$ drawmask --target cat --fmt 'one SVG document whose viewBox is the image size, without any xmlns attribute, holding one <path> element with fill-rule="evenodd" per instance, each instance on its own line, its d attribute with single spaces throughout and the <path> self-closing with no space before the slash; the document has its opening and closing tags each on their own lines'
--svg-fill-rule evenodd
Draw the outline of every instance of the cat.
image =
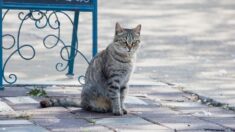
<svg viewBox="0 0 235 132">
<path fill-rule="evenodd" d="M 140 24 L 136 27 L 132 29 L 128 29 L 121 27 L 119 23 L 116 23 L 114 39 L 112 43 L 108 45 L 106 49 L 97 54 L 91 61 L 87 69 L 85 76 L 85 83 L 82 90 L 81 95 L 81 104 L 78 100 L 69 98 L 51 99 L 44 100 L 40 102 L 41 107 L 60 106 L 74 106 L 81 107 L 86 110 L 90 111 L 101 112 L 105 113 L 106 112 L 111 112 L 115 115 L 119 115 L 128 114 L 124 104 L 124 100 L 127 94 L 128 88 L 128 82 L 133 71 L 135 61 L 136 57 L 136 53 L 140 46 L 140 36 L 141 26 Z"/>
</svg>

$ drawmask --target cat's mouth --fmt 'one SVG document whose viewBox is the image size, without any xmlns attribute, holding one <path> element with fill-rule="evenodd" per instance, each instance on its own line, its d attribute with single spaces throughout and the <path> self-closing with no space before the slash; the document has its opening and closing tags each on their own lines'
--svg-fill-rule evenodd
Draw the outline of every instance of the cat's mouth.
<svg viewBox="0 0 235 132">
<path fill-rule="evenodd" d="M 131 52 L 131 47 L 126 47 L 128 48 L 128 52 Z"/>
</svg>

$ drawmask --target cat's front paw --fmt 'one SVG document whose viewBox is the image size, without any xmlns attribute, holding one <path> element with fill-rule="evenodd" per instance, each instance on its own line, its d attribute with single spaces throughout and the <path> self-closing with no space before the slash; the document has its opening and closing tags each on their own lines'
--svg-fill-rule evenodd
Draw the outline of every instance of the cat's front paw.
<svg viewBox="0 0 235 132">
<path fill-rule="evenodd" d="M 122 116 L 123 115 L 123 111 L 119 110 L 117 111 L 113 111 L 112 113 L 116 116 Z"/>
<path fill-rule="evenodd" d="M 127 114 L 129 112 L 127 110 L 123 108 L 122 111 L 123 109 L 123 114 Z"/>
</svg>

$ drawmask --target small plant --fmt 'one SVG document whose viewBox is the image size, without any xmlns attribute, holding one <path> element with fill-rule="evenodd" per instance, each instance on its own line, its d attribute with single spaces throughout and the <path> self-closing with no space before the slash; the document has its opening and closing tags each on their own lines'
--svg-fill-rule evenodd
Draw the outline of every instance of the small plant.
<svg viewBox="0 0 235 132">
<path fill-rule="evenodd" d="M 29 115 L 25 113 L 23 113 L 21 114 L 16 116 L 15 118 L 18 119 L 25 119 L 29 120 L 32 116 L 33 115 Z"/>
<path fill-rule="evenodd" d="M 27 93 L 27 95 L 34 96 L 38 97 L 47 96 L 47 95 L 46 91 L 42 89 L 35 88 L 31 90 Z"/>
<path fill-rule="evenodd" d="M 93 124 L 96 124 L 96 120 L 90 119 L 89 122 Z"/>
<path fill-rule="evenodd" d="M 32 116 L 26 115 L 21 115 L 14 118 L 19 119 L 25 119 L 29 120 L 31 117 Z"/>
</svg>

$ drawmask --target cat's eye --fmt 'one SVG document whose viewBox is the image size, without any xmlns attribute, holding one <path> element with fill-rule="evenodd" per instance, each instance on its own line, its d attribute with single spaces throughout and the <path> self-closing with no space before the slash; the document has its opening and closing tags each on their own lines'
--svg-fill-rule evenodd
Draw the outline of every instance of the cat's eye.
<svg viewBox="0 0 235 132">
<path fill-rule="evenodd" d="M 135 40 L 134 43 L 140 43 L 140 40 Z"/>
<path fill-rule="evenodd" d="M 139 40 L 135 40 L 132 44 L 132 46 L 134 46 L 140 43 L 140 41 Z"/>
</svg>

